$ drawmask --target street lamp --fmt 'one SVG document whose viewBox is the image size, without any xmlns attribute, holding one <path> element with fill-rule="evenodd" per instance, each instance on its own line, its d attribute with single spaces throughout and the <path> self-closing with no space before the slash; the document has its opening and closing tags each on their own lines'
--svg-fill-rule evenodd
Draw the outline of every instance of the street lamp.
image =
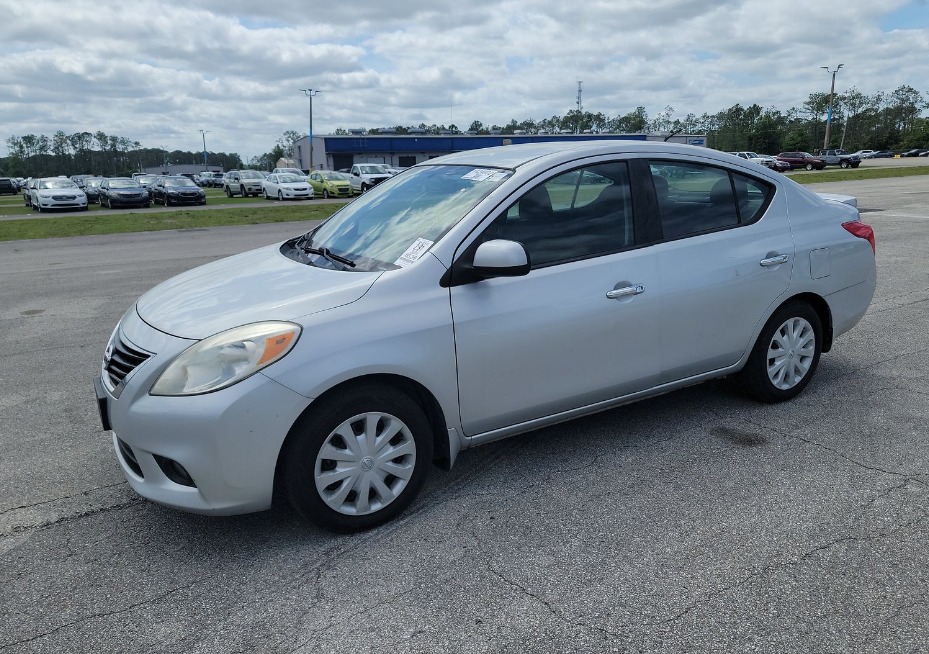
<svg viewBox="0 0 929 654">
<path fill-rule="evenodd" d="M 835 70 L 830 70 L 827 65 L 820 68 L 827 70 L 832 76 L 831 88 L 827 113 L 826 126 L 823 147 L 825 149 L 829 147 L 829 140 L 832 117 L 835 86 L 835 81 L 836 73 L 845 65 L 840 63 Z"/>
<path fill-rule="evenodd" d="M 308 136 L 309 140 L 309 170 L 313 171 L 313 114 L 312 105 L 313 97 L 320 92 L 319 90 L 307 89 L 301 89 L 310 100 L 309 117 L 309 132 Z"/>
<path fill-rule="evenodd" d="M 203 139 L 203 158 L 204 172 L 207 168 L 207 152 L 205 138 L 205 134 L 208 133 L 208 130 L 199 129 Z"/>
</svg>

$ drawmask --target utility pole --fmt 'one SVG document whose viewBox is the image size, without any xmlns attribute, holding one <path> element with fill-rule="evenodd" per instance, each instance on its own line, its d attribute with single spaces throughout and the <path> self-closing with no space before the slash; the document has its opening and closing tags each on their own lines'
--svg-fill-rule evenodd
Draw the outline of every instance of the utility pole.
<svg viewBox="0 0 929 654">
<path fill-rule="evenodd" d="M 313 108 L 312 110 L 313 102 L 313 97 L 320 92 L 319 90 L 307 89 L 301 89 L 310 100 L 309 115 L 309 132 L 308 136 L 309 142 L 309 170 L 313 171 Z"/>
<path fill-rule="evenodd" d="M 203 139 L 203 161 L 204 171 L 208 170 L 207 159 L 207 151 L 205 139 L 205 134 L 208 133 L 208 130 L 199 129 Z"/>
<path fill-rule="evenodd" d="M 829 148 L 829 142 L 830 132 L 833 110 L 835 87 L 835 83 L 836 73 L 845 65 L 840 63 L 835 70 L 831 70 L 826 66 L 822 66 L 822 68 L 832 75 L 832 80 L 827 113 L 826 125 L 823 149 Z"/>
<path fill-rule="evenodd" d="M 577 106 L 577 120 L 575 132 L 578 135 L 581 131 L 582 109 L 582 81 L 577 81 L 577 96 L 576 100 Z"/>
</svg>

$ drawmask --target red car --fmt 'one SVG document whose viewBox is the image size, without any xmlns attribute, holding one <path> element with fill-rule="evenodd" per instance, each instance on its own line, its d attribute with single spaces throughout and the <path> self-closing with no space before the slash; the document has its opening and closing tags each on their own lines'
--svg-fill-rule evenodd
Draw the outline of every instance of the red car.
<svg viewBox="0 0 929 654">
<path fill-rule="evenodd" d="M 795 152 L 781 152 L 776 158 L 789 164 L 791 170 L 801 168 L 808 170 L 821 170 L 826 167 L 826 163 L 823 159 L 816 157 L 809 153 L 805 152 Z"/>
</svg>

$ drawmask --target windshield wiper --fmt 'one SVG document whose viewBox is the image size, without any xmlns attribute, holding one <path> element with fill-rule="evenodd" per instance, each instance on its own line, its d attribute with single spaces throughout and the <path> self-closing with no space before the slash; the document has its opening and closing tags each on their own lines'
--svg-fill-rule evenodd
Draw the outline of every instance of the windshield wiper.
<svg viewBox="0 0 929 654">
<path fill-rule="evenodd" d="M 311 241 L 309 232 L 299 239 L 295 244 L 300 250 L 307 254 L 313 254 L 322 256 L 329 261 L 353 268 L 356 266 L 355 262 L 347 258 L 334 253 L 325 247 L 316 248 L 309 245 Z"/>
</svg>

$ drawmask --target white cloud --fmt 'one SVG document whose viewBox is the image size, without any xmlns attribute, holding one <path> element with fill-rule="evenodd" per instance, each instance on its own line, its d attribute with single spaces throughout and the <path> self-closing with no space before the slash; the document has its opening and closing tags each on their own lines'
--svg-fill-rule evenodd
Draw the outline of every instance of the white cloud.
<svg viewBox="0 0 929 654">
<path fill-rule="evenodd" d="M 0 141 L 12 135 L 101 130 L 151 146 L 197 151 L 201 146 L 200 128 L 209 130 L 207 148 L 250 156 L 268 151 L 285 130 L 307 131 L 309 103 L 300 88 L 320 89 L 314 101 L 314 133 L 323 134 L 338 128 L 427 123 L 467 125 L 476 118 L 488 125 L 563 114 L 575 107 L 576 81 L 584 81 L 584 108 L 614 116 L 645 106 L 653 116 L 670 104 L 678 116 L 717 112 L 738 103 L 788 108 L 800 106 L 812 92 L 828 90 L 830 78 L 819 66 L 845 65 L 837 78 L 837 91 L 855 87 L 865 93 L 888 92 L 905 83 L 929 96 L 925 63 L 929 58 L 928 8 L 923 1 L 889 0 L 606 0 L 566 3 L 559 0 L 394 0 L 356 0 L 327 7 L 295 1 L 268 3 L 240 0 L 142 0 L 138 2 L 32 0 L 6 4 L 7 18 L 0 26 Z M 890 15 L 924 18 L 883 32 L 881 25 Z"/>
</svg>

